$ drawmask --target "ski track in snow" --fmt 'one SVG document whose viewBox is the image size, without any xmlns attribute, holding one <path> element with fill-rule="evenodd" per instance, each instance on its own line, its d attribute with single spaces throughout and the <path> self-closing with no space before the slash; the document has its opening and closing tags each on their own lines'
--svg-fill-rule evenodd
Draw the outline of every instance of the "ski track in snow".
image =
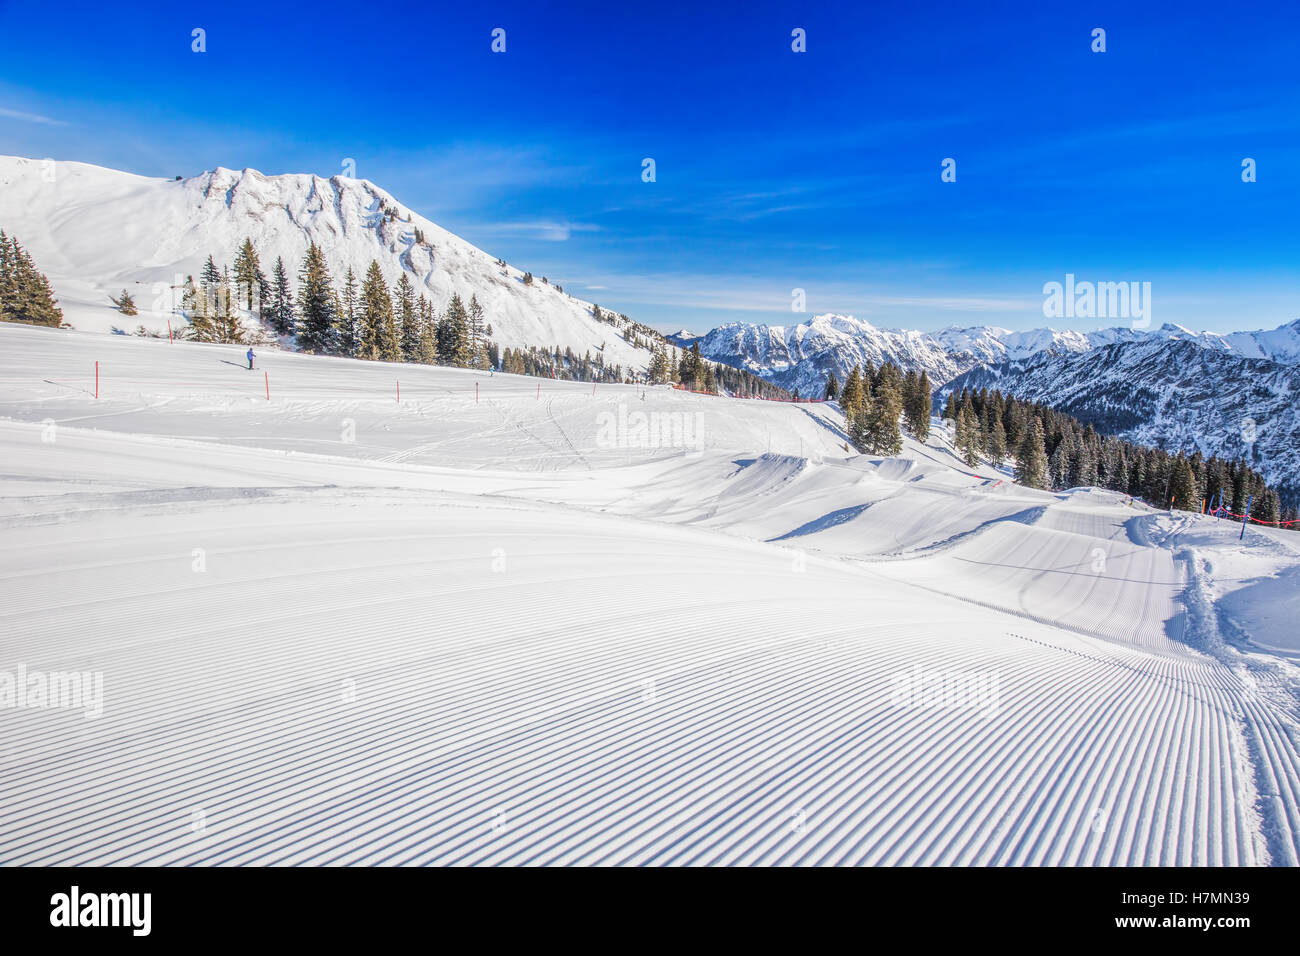
<svg viewBox="0 0 1300 956">
<path fill-rule="evenodd" d="M 1296 865 L 1300 782 L 1294 663 L 1219 636 L 1214 562 L 1258 559 L 1293 568 L 1296 554 L 1267 534 L 1239 546 L 1228 523 L 1130 508 L 1109 493 L 1028 491 L 961 467 L 939 436 L 898 460 L 843 455 L 833 409 L 717 399 L 652 389 L 541 381 L 452 370 L 402 368 L 403 403 L 392 396 L 393 366 L 268 354 L 272 402 L 214 348 L 0 328 L 0 436 L 7 462 L 0 477 L 0 574 L 5 590 L 0 669 L 102 671 L 105 713 L 88 720 L 79 709 L 0 708 L 0 864 L 417 864 Z M 596 416 L 620 407 L 704 416 L 703 449 L 603 447 Z M 915 675 L 967 677 L 984 690 L 977 700 L 919 700 L 900 691 Z M 101 358 L 101 400 L 44 380 L 81 381 Z"/>
</svg>

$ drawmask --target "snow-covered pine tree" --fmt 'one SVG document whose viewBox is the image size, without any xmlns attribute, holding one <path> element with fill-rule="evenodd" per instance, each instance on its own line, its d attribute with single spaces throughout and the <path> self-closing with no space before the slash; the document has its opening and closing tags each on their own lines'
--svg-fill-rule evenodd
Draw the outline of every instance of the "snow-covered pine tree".
<svg viewBox="0 0 1300 956">
<path fill-rule="evenodd" d="M 1279 518 L 1279 497 L 1276 491 L 1262 487 L 1251 505 L 1252 516 L 1258 521 L 1266 523 L 1276 523 Z M 1183 507 L 1180 502 L 1178 507 Z"/>
<path fill-rule="evenodd" d="M 390 357 L 395 353 L 400 359 L 400 347 L 395 339 L 392 303 L 387 285 L 378 262 L 372 260 L 362 285 L 361 296 L 361 337 L 359 357 L 370 360 L 397 360 Z"/>
<path fill-rule="evenodd" d="M 966 445 L 975 447 L 977 452 L 980 444 L 978 435 L 979 423 L 972 396 L 969 391 L 963 390 L 962 397 L 958 410 L 958 421 L 960 421 L 964 413 L 966 420 Z"/>
<path fill-rule="evenodd" d="M 842 404 L 846 415 L 846 428 L 850 445 L 860 453 L 868 453 L 870 445 L 870 437 L 868 431 L 868 416 L 871 399 L 867 397 L 851 407 Z"/>
<path fill-rule="evenodd" d="M 984 453 L 988 446 L 991 428 L 991 408 L 987 396 L 987 390 L 982 389 L 978 410 L 977 426 L 979 452 Z"/>
<path fill-rule="evenodd" d="M 672 380 L 671 363 L 666 346 L 662 343 L 658 343 L 654 349 L 648 371 L 651 384 L 662 384 Z"/>
<path fill-rule="evenodd" d="M 970 407 L 968 402 L 958 408 L 955 430 L 955 444 L 963 462 L 970 468 L 974 468 L 980 463 L 980 452 L 979 423 Z"/>
<path fill-rule="evenodd" d="M 1232 478 L 1231 482 L 1230 499 L 1232 503 L 1230 510 L 1237 515 L 1244 514 L 1249 492 L 1246 468 L 1244 461 L 1238 460 L 1232 464 L 1230 473 Z"/>
<path fill-rule="evenodd" d="M 902 452 L 903 442 L 899 421 L 902 411 L 902 397 L 890 378 L 886 378 L 872 393 L 869 407 L 865 415 L 865 434 L 867 449 L 873 455 L 894 456 Z"/>
<path fill-rule="evenodd" d="M 862 404 L 865 393 L 860 366 L 855 364 L 849 375 L 841 392 L 839 402 L 846 415 L 854 415 Z"/>
<path fill-rule="evenodd" d="M 264 317 L 273 330 L 280 335 L 291 336 L 297 333 L 296 310 L 287 272 L 281 257 L 277 257 L 273 272 L 270 305 Z"/>
<path fill-rule="evenodd" d="M 917 376 L 910 371 L 904 381 L 904 413 L 909 432 L 918 440 L 923 442 L 928 438 L 930 418 L 931 398 L 930 385 L 928 376 L 924 370 Z"/>
<path fill-rule="evenodd" d="M 871 377 L 871 388 L 881 385 L 885 385 L 893 389 L 898 395 L 901 410 L 901 391 L 903 376 L 900 368 L 891 361 L 885 361 L 878 372 Z M 868 370 L 871 364 L 868 363 Z"/>
<path fill-rule="evenodd" d="M 4 231 L 0 229 L 0 316 L 4 316 L 16 303 L 16 280 L 15 273 L 17 268 L 16 257 L 14 250 L 15 242 L 11 245 L 11 241 Z"/>
<path fill-rule="evenodd" d="M 57 307 L 48 278 L 38 270 L 32 258 L 21 246 L 15 237 L 8 237 L 0 230 L 0 320 L 25 324 L 54 327 L 63 323 L 63 312 Z"/>
<path fill-rule="evenodd" d="M 835 401 L 839 393 L 839 383 L 833 371 L 831 371 L 823 395 L 824 400 L 829 401 Z"/>
<path fill-rule="evenodd" d="M 132 297 L 127 290 L 123 289 L 121 295 L 117 297 L 110 296 L 110 300 L 121 314 L 129 316 L 134 316 L 139 313 Z"/>
<path fill-rule="evenodd" d="M 1169 498 L 1169 490 L 1172 479 L 1172 459 L 1163 449 L 1155 449 L 1149 459 L 1149 465 L 1146 476 L 1146 482 L 1142 495 L 1147 501 L 1163 507 L 1167 507 Z"/>
<path fill-rule="evenodd" d="M 1103 442 L 1101 456 L 1099 464 L 1099 484 L 1109 489 L 1116 488 L 1117 475 L 1122 474 L 1122 466 L 1121 462 L 1122 450 L 1119 441 L 1110 436 Z"/>
<path fill-rule="evenodd" d="M 958 405 L 957 392 L 949 392 L 941 414 L 942 419 L 955 422 L 957 414 Z"/>
<path fill-rule="evenodd" d="M 1007 442 L 1006 433 L 1000 415 L 995 415 L 992 422 L 989 443 L 988 455 L 993 465 L 1001 466 L 1007 457 Z"/>
<path fill-rule="evenodd" d="M 219 287 L 222 276 L 222 272 L 215 264 L 213 256 L 210 254 L 201 271 L 200 278 L 201 284 L 212 289 Z"/>
<path fill-rule="evenodd" d="M 1004 418 L 1003 422 L 1007 437 L 1007 450 L 1018 449 L 1027 425 L 1025 415 L 1020 402 L 1013 401 L 1008 403 L 1004 413 Z"/>
<path fill-rule="evenodd" d="M 469 365 L 474 368 L 486 368 L 488 363 L 485 348 L 484 323 L 484 309 L 473 293 L 467 309 L 467 325 L 470 352 Z"/>
<path fill-rule="evenodd" d="M 420 330 L 420 362 L 424 364 L 436 364 L 438 358 L 437 341 L 437 325 L 431 304 L 422 293 L 419 302 Z"/>
<path fill-rule="evenodd" d="M 1067 488 L 1072 487 L 1078 487 L 1083 484 L 1086 467 L 1086 452 L 1079 437 L 1075 435 L 1073 429 L 1067 429 L 1058 447 L 1062 452 L 1064 464 L 1064 471 L 1058 476 L 1053 475 L 1057 480 L 1057 487 Z"/>
<path fill-rule="evenodd" d="M 1042 421 L 1035 415 L 1028 422 L 1021 442 L 1017 449 L 1015 472 L 1015 482 L 1030 488 L 1046 488 L 1048 480 L 1047 469 L 1047 459 L 1044 441 Z"/>
<path fill-rule="evenodd" d="M 1078 470 L 1079 484 L 1085 487 L 1094 487 L 1099 485 L 1099 456 L 1094 437 L 1093 441 L 1087 439 L 1079 446 L 1079 453 L 1080 457 Z"/>
<path fill-rule="evenodd" d="M 1206 502 L 1217 504 L 1220 495 L 1228 484 L 1228 479 L 1226 463 L 1215 455 L 1208 460 L 1206 467 L 1206 475 L 1205 498 Z"/>
<path fill-rule="evenodd" d="M 1206 463 L 1203 455 L 1198 449 L 1187 459 L 1192 470 L 1196 485 L 1198 499 L 1204 500 L 1204 492 L 1206 480 Z"/>
<path fill-rule="evenodd" d="M 336 351 L 335 297 L 327 265 L 322 250 L 312 241 L 304 257 L 299 274 L 298 310 L 300 318 L 298 330 L 298 343 L 302 350 L 317 354 L 328 354 Z"/>
<path fill-rule="evenodd" d="M 698 340 L 692 344 L 691 349 L 683 349 L 678 366 L 678 379 L 687 389 L 699 389 L 699 378 L 702 373 L 702 360 L 699 349 Z"/>
<path fill-rule="evenodd" d="M 353 269 L 349 266 L 343 285 L 336 317 L 338 346 L 341 354 L 350 357 L 357 357 L 360 343 L 357 281 Z"/>
<path fill-rule="evenodd" d="M 1145 450 L 1140 446 L 1135 449 L 1129 460 L 1124 491 L 1132 497 L 1137 498 L 1141 496 L 1145 481 L 1146 457 Z"/>
<path fill-rule="evenodd" d="M 220 280 L 215 288 L 213 318 L 216 334 L 216 341 L 222 343 L 241 343 L 243 338 L 238 315 L 236 297 L 227 267 L 223 267 Z"/>
<path fill-rule="evenodd" d="M 400 331 L 400 348 L 402 361 L 413 363 L 420 362 L 420 328 L 414 290 L 407 273 L 403 269 L 394 291 L 394 307 L 396 318 Z"/>
<path fill-rule="evenodd" d="M 468 319 L 464 305 L 458 294 L 454 293 L 438 326 L 438 344 L 439 360 L 441 364 L 459 367 L 467 367 L 469 358 Z"/>
<path fill-rule="evenodd" d="M 264 293 L 265 280 L 260 268 L 260 260 L 250 237 L 245 239 L 237 252 L 234 265 L 234 277 L 240 305 L 243 308 L 252 311 L 256 303 L 261 303 Z"/>
<path fill-rule="evenodd" d="M 270 302 L 271 288 L 266 276 L 259 267 L 256 273 L 255 280 L 257 287 L 257 294 L 255 300 L 256 315 L 259 322 L 266 313 Z"/>
<path fill-rule="evenodd" d="M 188 313 L 189 327 L 187 337 L 199 342 L 217 342 L 218 338 L 214 319 L 213 298 L 207 285 L 196 285 L 190 276 L 183 293 L 183 307 Z"/>
<path fill-rule="evenodd" d="M 1068 439 L 1064 438 L 1058 442 L 1048 458 L 1048 486 L 1052 488 L 1064 488 L 1070 486 L 1071 448 Z"/>
<path fill-rule="evenodd" d="M 1169 486 L 1169 492 L 1175 508 L 1188 511 L 1200 511 L 1200 501 L 1192 468 L 1186 458 L 1180 454 L 1173 460 Z M 1162 506 L 1168 506 L 1170 501 L 1163 501 Z"/>
</svg>

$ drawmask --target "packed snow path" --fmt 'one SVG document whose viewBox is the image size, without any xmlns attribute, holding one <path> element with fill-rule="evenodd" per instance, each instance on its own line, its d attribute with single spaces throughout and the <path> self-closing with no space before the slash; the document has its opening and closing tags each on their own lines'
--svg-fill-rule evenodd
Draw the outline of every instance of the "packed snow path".
<svg viewBox="0 0 1300 956">
<path fill-rule="evenodd" d="M 888 461 L 845 455 L 834 409 L 717 399 L 652 389 L 539 380 L 272 354 L 255 373 L 223 362 L 236 350 L 0 327 L 0 420 L 4 602 L 0 673 L 100 672 L 103 715 L 76 708 L 0 708 L 0 863 L 1296 864 L 1300 784 L 1293 667 L 1266 614 L 1231 618 L 1243 633 L 1223 634 L 1215 603 L 1295 572 L 1300 557 L 1285 544 L 1204 519 L 1153 514 L 1101 492 L 1046 495 L 959 466 L 939 438 Z M 616 423 L 643 412 L 701 429 L 692 447 L 644 448 Z"/>
</svg>

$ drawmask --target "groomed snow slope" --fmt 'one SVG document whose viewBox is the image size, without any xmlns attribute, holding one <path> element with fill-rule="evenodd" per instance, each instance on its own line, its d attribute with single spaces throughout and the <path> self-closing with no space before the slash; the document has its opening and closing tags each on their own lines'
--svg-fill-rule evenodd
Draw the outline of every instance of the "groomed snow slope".
<svg viewBox="0 0 1300 956">
<path fill-rule="evenodd" d="M 1294 667 L 1264 613 L 1227 627 L 1220 603 L 1300 566 L 1291 542 L 1195 517 L 1154 514 L 1092 490 L 1056 495 L 1017 488 L 991 469 L 964 470 L 939 436 L 893 460 L 846 455 L 834 408 L 725 400 L 672 392 L 276 354 L 250 373 L 233 349 L 0 326 L 1 574 L 5 582 L 0 671 L 102 671 L 104 714 L 89 720 L 80 709 L 0 708 L 0 863 L 477 863 L 1296 864 L 1300 784 Z M 638 414 L 703 438 L 673 447 L 639 447 Z"/>
</svg>

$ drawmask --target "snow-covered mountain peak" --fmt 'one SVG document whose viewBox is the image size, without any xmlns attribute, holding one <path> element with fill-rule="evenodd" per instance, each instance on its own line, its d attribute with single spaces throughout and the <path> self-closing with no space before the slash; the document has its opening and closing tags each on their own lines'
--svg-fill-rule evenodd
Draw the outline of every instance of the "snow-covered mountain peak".
<svg viewBox="0 0 1300 956">
<path fill-rule="evenodd" d="M 183 179 L 149 177 L 73 162 L 0 157 L 0 227 L 17 236 L 50 278 L 67 320 L 79 328 L 104 331 L 123 321 L 108 300 L 124 288 L 135 295 L 142 314 L 128 323 L 164 328 L 171 311 L 157 302 L 156 287 L 172 286 L 197 273 L 210 254 L 220 264 L 231 264 L 243 240 L 251 238 L 267 275 L 278 257 L 294 277 L 310 243 L 319 245 L 337 283 L 351 269 L 359 279 L 375 260 L 391 286 L 406 272 L 416 290 L 441 311 L 454 294 L 478 299 L 501 347 L 571 348 L 577 355 L 602 353 L 605 363 L 644 370 L 650 353 L 623 338 L 624 328 L 595 320 L 591 304 L 568 295 L 540 277 L 526 282 L 526 271 L 506 264 L 399 203 L 390 193 L 368 180 L 301 173 L 267 175 L 257 170 L 220 167 Z"/>
</svg>

